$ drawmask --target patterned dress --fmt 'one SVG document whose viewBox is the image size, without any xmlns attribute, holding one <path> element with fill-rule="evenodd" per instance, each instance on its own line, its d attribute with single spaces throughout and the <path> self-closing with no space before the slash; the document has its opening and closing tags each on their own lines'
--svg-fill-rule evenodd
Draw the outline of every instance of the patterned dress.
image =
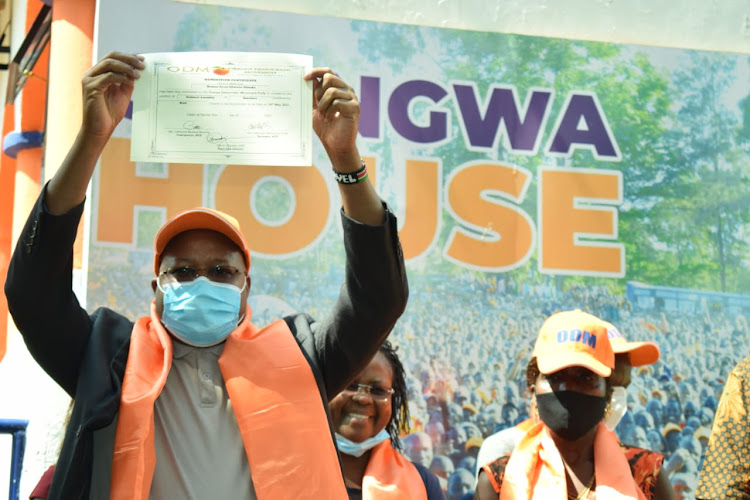
<svg viewBox="0 0 750 500">
<path fill-rule="evenodd" d="M 664 457 L 661 454 L 648 450 L 621 444 L 619 444 L 628 461 L 634 480 L 645 496 L 647 500 L 651 500 L 654 498 L 657 479 L 662 466 Z M 501 487 L 505 469 L 510 458 L 510 455 L 505 455 L 485 466 L 484 471 L 491 473 L 493 486 L 499 495 L 499 488 Z"/>
<path fill-rule="evenodd" d="M 740 362 L 731 372 L 726 383 L 717 409 L 703 465 L 696 496 L 697 498 L 709 500 L 720 499 L 750 499 L 750 418 L 748 418 L 748 409 L 750 405 L 750 357 Z"/>
</svg>

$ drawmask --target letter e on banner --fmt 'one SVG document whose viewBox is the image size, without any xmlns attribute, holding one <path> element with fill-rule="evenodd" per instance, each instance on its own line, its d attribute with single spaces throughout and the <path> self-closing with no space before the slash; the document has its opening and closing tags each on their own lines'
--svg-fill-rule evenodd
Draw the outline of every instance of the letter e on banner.
<svg viewBox="0 0 750 500">
<path fill-rule="evenodd" d="M 551 274 L 583 275 L 622 278 L 625 274 L 625 252 L 623 244 L 614 242 L 618 236 L 618 217 L 616 207 L 604 205 L 621 205 L 623 196 L 622 175 L 619 171 L 564 168 L 540 168 L 538 207 L 540 233 L 539 266 L 541 272 Z"/>
</svg>

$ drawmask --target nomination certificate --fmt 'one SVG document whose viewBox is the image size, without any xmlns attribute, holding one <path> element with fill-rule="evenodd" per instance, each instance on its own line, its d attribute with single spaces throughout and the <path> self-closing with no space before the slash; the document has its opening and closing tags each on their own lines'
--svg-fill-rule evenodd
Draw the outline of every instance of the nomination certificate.
<svg viewBox="0 0 750 500">
<path fill-rule="evenodd" d="M 305 166 L 311 165 L 312 117 L 312 83 L 302 79 L 312 68 L 312 56 L 296 54 L 222 52 L 144 53 L 146 67 L 136 82 L 133 97 L 133 117 L 131 135 L 131 161 L 154 162 Z"/>
</svg>

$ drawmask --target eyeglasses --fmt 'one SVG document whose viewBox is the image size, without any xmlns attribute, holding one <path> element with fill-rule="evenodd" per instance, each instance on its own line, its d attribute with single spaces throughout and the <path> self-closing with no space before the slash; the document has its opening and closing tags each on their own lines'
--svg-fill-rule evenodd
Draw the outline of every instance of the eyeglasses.
<svg viewBox="0 0 750 500">
<path fill-rule="evenodd" d="M 361 393 L 369 395 L 373 400 L 383 402 L 388 400 L 395 391 L 393 388 L 385 389 L 375 386 L 364 384 L 353 383 L 346 387 L 342 392 L 350 396 L 353 396 L 361 392 Z"/>
<path fill-rule="evenodd" d="M 240 276 L 244 279 L 244 273 L 233 266 L 219 265 L 205 268 L 197 268 L 190 266 L 184 266 L 168 269 L 159 274 L 160 281 L 169 282 L 193 282 L 199 275 L 204 275 L 211 281 L 220 283 L 237 284 Z"/>
</svg>

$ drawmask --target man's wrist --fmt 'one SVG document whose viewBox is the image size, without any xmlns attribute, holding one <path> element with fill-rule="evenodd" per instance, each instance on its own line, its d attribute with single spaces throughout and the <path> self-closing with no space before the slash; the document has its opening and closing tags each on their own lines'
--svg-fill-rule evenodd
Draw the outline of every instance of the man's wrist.
<svg viewBox="0 0 750 500">
<path fill-rule="evenodd" d="M 356 147 L 342 151 L 336 151 L 326 150 L 333 169 L 338 172 L 349 173 L 355 172 L 361 168 L 361 157 Z"/>
<path fill-rule="evenodd" d="M 368 175 L 367 171 L 367 167 L 365 161 L 360 159 L 360 167 L 357 171 L 351 172 L 342 172 L 333 168 L 334 177 L 339 184 L 347 184 L 347 185 L 360 183 L 366 180 Z"/>
</svg>

